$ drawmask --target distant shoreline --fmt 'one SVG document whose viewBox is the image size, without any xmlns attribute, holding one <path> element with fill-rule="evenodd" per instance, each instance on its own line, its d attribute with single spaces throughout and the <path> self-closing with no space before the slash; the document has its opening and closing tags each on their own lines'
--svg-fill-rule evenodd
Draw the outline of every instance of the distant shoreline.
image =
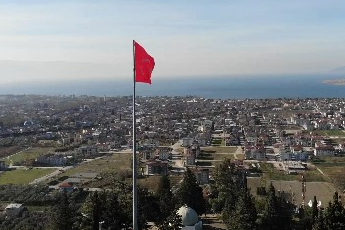
<svg viewBox="0 0 345 230">
<path fill-rule="evenodd" d="M 337 85 L 345 85 L 345 79 L 334 79 L 332 80 L 324 80 L 323 82 L 324 84 Z"/>
</svg>

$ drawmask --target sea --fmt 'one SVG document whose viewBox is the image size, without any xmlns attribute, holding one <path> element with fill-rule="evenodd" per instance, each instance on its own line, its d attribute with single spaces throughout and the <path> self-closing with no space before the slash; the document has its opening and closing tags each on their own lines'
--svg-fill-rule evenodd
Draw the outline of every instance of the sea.
<svg viewBox="0 0 345 230">
<path fill-rule="evenodd" d="M 241 76 L 237 75 L 207 76 L 164 77 L 154 76 L 152 85 L 141 83 L 136 83 L 136 96 L 184 96 L 189 95 L 212 99 L 244 99 L 248 98 L 255 99 L 288 98 L 345 98 L 345 85 L 334 85 L 322 83 L 326 80 L 341 79 L 345 79 L 345 74 L 296 74 L 292 75 L 252 75 Z M 38 82 L 9 84 L 0 84 L 0 95 L 6 95 L 10 94 L 17 95 L 29 94 L 44 95 L 63 95 L 67 96 L 74 95 L 78 96 L 82 95 L 95 96 L 128 96 L 133 94 L 133 85 L 132 76 L 127 79 L 108 79 L 86 80 L 56 81 L 53 83 Z"/>
</svg>

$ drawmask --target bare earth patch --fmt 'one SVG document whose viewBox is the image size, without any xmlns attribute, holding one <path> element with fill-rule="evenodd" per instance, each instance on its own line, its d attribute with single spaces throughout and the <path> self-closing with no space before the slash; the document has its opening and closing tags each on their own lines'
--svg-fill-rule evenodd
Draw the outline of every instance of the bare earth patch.
<svg viewBox="0 0 345 230">
<path fill-rule="evenodd" d="M 256 196 L 256 187 L 263 186 L 266 184 L 266 187 L 272 182 L 273 186 L 278 190 L 283 191 L 288 194 L 292 195 L 295 204 L 302 204 L 302 184 L 300 181 L 264 181 L 259 178 L 248 178 L 248 185 L 251 189 L 252 194 Z M 333 195 L 336 190 L 332 183 L 326 182 L 309 182 L 307 181 L 306 185 L 306 189 L 305 200 L 307 204 L 315 195 L 317 199 L 322 201 L 322 207 L 327 207 L 329 201 L 333 201 Z"/>
</svg>

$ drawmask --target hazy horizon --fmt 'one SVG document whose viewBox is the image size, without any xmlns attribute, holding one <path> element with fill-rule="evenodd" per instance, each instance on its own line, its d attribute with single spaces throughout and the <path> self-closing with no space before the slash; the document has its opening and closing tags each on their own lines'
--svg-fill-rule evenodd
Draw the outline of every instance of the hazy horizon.
<svg viewBox="0 0 345 230">
<path fill-rule="evenodd" d="M 97 63 L 78 62 L 56 61 L 12 61 L 8 60 L 2 61 L 0 59 L 0 71 L 1 75 L 0 80 L 0 84 L 23 83 L 31 82 L 52 83 L 69 80 L 70 81 L 76 81 L 80 80 L 87 81 L 101 81 L 126 80 L 131 81 L 133 74 L 134 73 L 129 71 L 128 76 L 118 75 L 116 65 Z M 334 72 L 330 71 L 320 72 L 292 73 L 270 73 L 264 74 L 260 73 L 252 74 L 213 74 L 173 75 L 157 76 L 154 74 L 153 78 L 153 83 L 156 81 L 176 79 L 208 79 L 210 76 L 218 78 L 264 77 L 275 76 L 279 77 L 282 76 L 293 76 L 298 75 L 302 77 L 310 75 L 336 75 L 341 76 L 342 72 Z"/>
<path fill-rule="evenodd" d="M 300 75 L 297 74 L 293 75 L 248 76 L 217 76 L 213 75 L 207 76 L 199 76 L 180 78 L 161 78 L 153 79 L 153 85 L 138 83 L 136 86 L 136 96 L 181 96 L 192 95 L 206 98 L 221 99 L 268 98 L 280 98 L 284 97 L 291 98 L 314 98 L 318 97 L 339 98 L 345 98 L 344 85 L 325 84 L 324 80 L 343 78 L 343 74 L 336 74 L 326 75 L 322 74 L 314 75 Z M 66 81 L 47 82 L 39 81 L 0 84 L 0 94 L 4 95 L 21 95 L 26 94 L 59 96 L 57 95 L 68 95 L 109 96 L 129 96 L 133 94 L 133 78 L 129 76 L 127 80 L 114 78 L 106 80 L 96 80 L 98 79 L 87 80 L 73 79 Z"/>
<path fill-rule="evenodd" d="M 295 0 L 277 1 L 270 0 L 259 2 L 253 0 L 235 1 L 221 0 L 217 1 L 197 0 L 185 1 L 181 0 L 173 1 L 143 0 L 95 1 L 70 0 L 72 1 L 17 0 L 0 2 L 0 19 L 2 23 L 0 30 L 0 72 L 0 82 L 41 81 L 51 78 L 63 81 L 74 79 L 106 79 L 114 77 L 123 79 L 132 73 L 132 39 L 137 40 L 156 59 L 156 67 L 152 76 L 163 78 L 171 76 L 233 75 L 326 73 L 344 65 L 345 40 L 345 2 L 338 0 L 326 0 L 304 1 Z"/>
</svg>

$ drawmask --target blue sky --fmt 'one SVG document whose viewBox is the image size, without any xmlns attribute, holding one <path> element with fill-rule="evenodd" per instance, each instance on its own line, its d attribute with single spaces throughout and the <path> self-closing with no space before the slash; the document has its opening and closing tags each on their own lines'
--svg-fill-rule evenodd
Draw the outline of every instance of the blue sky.
<svg viewBox="0 0 345 230">
<path fill-rule="evenodd" d="M 153 76 L 160 77 L 198 75 L 278 74 L 287 73 L 323 73 L 337 67 L 345 65 L 345 1 L 327 0 L 245 0 L 238 1 L 222 0 L 142 0 L 138 1 L 130 0 L 97 1 L 77 0 L 60 1 L 50 0 L 17 0 L 9 1 L 0 1 L 0 82 L 35 79 L 35 80 L 83 78 L 124 78 L 132 75 L 132 39 L 137 39 L 157 61 Z"/>
</svg>

